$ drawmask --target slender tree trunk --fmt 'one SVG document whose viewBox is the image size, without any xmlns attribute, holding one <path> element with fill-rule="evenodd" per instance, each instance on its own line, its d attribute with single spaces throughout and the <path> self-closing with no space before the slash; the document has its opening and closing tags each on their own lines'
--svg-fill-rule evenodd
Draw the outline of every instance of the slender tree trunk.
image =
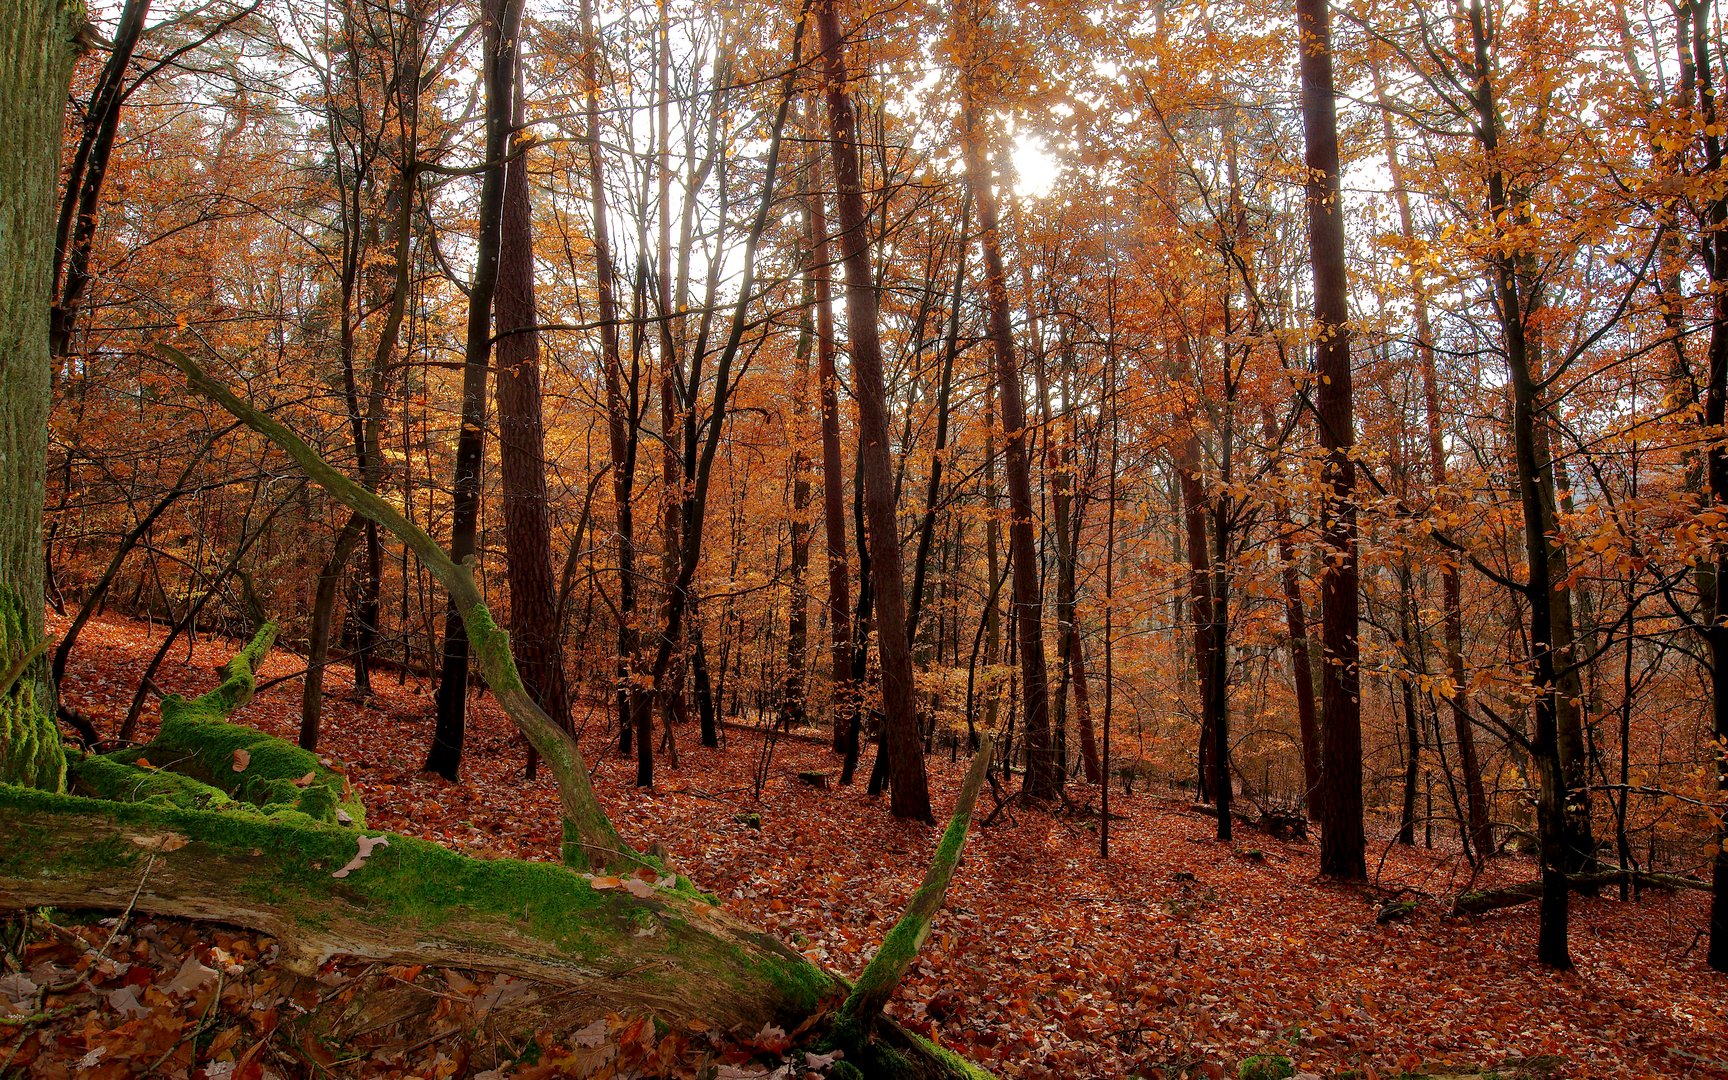
<svg viewBox="0 0 1728 1080">
<path fill-rule="evenodd" d="M 1414 635 L 1417 631 L 1410 566 L 1407 559 L 1398 566 L 1400 649 L 1403 655 L 1404 676 L 1397 679 L 1404 721 L 1406 754 L 1401 812 L 1397 842 L 1414 847 L 1416 806 L 1421 767 L 1421 723 L 1418 715 L 1414 682 L 1415 662 Z"/>
<path fill-rule="evenodd" d="M 1280 581 L 1290 642 L 1292 677 L 1297 704 L 1299 734 L 1304 781 L 1304 802 L 1309 820 L 1318 820 L 1315 800 L 1320 774 L 1320 736 L 1314 692 L 1314 676 L 1305 603 L 1301 591 L 1301 581 L 1293 535 L 1295 527 L 1287 500 L 1275 495 L 1273 502 L 1274 523 L 1278 531 L 1278 552 L 1280 563 Z"/>
<path fill-rule="evenodd" d="M 53 279 L 53 303 L 50 315 L 50 347 L 54 357 L 68 354 L 75 322 L 91 278 L 89 265 L 100 211 L 100 199 L 125 97 L 127 70 L 143 31 L 151 0 L 127 0 L 121 11 L 110 52 L 85 113 L 84 128 L 68 174 L 59 213 L 54 252 Z"/>
<path fill-rule="evenodd" d="M 486 140 L 478 214 L 479 230 L 476 245 L 476 268 L 469 296 L 462 398 L 456 460 L 450 556 L 459 564 L 477 556 L 487 379 L 489 372 L 492 303 L 497 281 L 505 165 L 511 127 L 514 74 L 522 0 L 487 0 L 485 47 Z M 464 741 L 470 640 L 454 599 L 447 606 L 434 735 L 425 768 L 453 781 L 458 777 Z"/>
<path fill-rule="evenodd" d="M 670 74 L 670 5 L 662 0 L 658 5 L 656 58 L 658 255 L 657 288 L 660 355 L 660 399 L 662 490 L 662 624 L 670 629 L 676 627 L 672 609 L 679 570 L 684 530 L 682 515 L 684 484 L 681 412 L 694 407 L 695 385 L 689 386 L 690 401 L 679 401 L 681 350 L 680 319 L 685 297 L 673 293 L 670 185 L 670 106 L 673 93 Z M 661 744 L 673 769 L 677 767 L 674 726 L 687 720 L 682 639 L 674 641 L 665 676 L 656 682 L 656 696 L 664 732 Z M 644 786 L 651 782 L 651 764 L 646 777 L 640 774 L 640 746 L 638 783 Z"/>
<path fill-rule="evenodd" d="M 914 708 L 911 664 L 889 440 L 890 431 L 878 321 L 877 285 L 873 277 L 854 109 L 848 85 L 844 42 L 835 0 L 817 0 L 816 15 L 823 57 L 832 156 L 836 181 L 840 248 L 847 281 L 847 314 L 859 415 L 861 472 L 870 538 L 875 616 L 882 680 L 885 740 L 891 775 L 891 809 L 895 816 L 933 822 Z"/>
<path fill-rule="evenodd" d="M 820 153 L 813 147 L 808 158 L 808 218 L 811 259 L 806 271 L 810 280 L 815 313 L 822 453 L 823 510 L 827 565 L 827 603 L 830 639 L 832 751 L 844 754 L 847 748 L 847 732 L 852 714 L 850 679 L 852 639 L 846 534 L 845 467 L 842 460 L 830 271 L 830 246 L 828 241 Z"/>
<path fill-rule="evenodd" d="M 953 370 L 959 348 L 960 309 L 966 268 L 965 248 L 970 222 L 970 204 L 963 207 L 954 284 L 950 299 L 948 327 L 945 337 L 936 400 L 936 428 L 923 511 L 920 517 L 908 625 L 909 636 L 915 641 L 925 593 L 926 574 L 940 501 L 945 456 L 947 452 Z M 940 663 L 940 648 L 936 657 Z"/>
<path fill-rule="evenodd" d="M 1183 546 L 1189 566 L 1189 606 L 1193 622 L 1193 684 L 1200 688 L 1200 730 L 1197 744 L 1196 775 L 1198 796 L 1209 803 L 1213 797 L 1214 726 L 1213 701 L 1206 689 L 1210 684 L 1213 653 L 1216 649 L 1215 621 L 1212 607 L 1211 562 L 1205 519 L 1205 499 L 1202 481 L 1200 444 L 1189 419 L 1190 431 L 1178 444 L 1175 461 L 1184 523 Z"/>
<path fill-rule="evenodd" d="M 1728 198 L 1718 195 L 1706 204 L 1699 251 L 1711 285 L 1711 316 L 1703 421 L 1708 448 L 1704 459 L 1710 502 L 1720 511 L 1728 509 L 1728 450 L 1721 437 L 1728 420 Z M 1728 546 L 1717 542 L 1704 572 L 1698 575 L 1708 624 L 1702 631 L 1709 654 L 1712 725 L 1717 792 L 1728 792 L 1728 587 Z M 1713 5 L 1705 0 L 1692 0 L 1680 9 L 1690 14 L 1690 47 L 1708 170 L 1714 176 L 1724 164 L 1708 37 Z M 1718 823 L 1714 832 L 1715 848 L 1712 858 L 1712 896 L 1707 964 L 1714 970 L 1728 973 L 1728 823 Z M 1631 630 L 1627 629 L 1628 675 L 1630 668 Z"/>
<path fill-rule="evenodd" d="M 596 270 L 596 287 L 602 367 L 607 413 L 608 446 L 614 501 L 614 528 L 618 569 L 618 629 L 615 702 L 619 752 L 630 755 L 633 741 L 633 701 L 637 691 L 640 660 L 632 503 L 635 465 L 634 377 L 627 399 L 619 339 L 615 265 L 611 249 L 608 217 L 609 213 L 599 113 L 600 79 L 598 58 L 601 42 L 594 25 L 593 0 L 580 0 L 579 13 L 584 41 L 583 70 L 585 117 L 585 141 Z"/>
<path fill-rule="evenodd" d="M 1353 393 L 1350 357 L 1343 221 L 1329 7 L 1328 0 L 1296 0 L 1306 164 L 1308 171 L 1308 225 L 1314 286 L 1318 385 L 1315 398 L 1320 443 L 1327 454 L 1322 512 L 1323 538 L 1327 552 L 1321 592 L 1323 652 L 1321 670 L 1322 761 L 1318 805 L 1322 829 L 1320 871 L 1328 877 L 1355 879 L 1367 876 L 1363 822 L 1356 535 Z"/>
<path fill-rule="evenodd" d="M 1051 732 L 1036 535 L 1036 519 L 1031 490 L 1030 433 L 1014 346 L 995 196 L 983 149 L 975 105 L 969 100 L 962 104 L 962 146 L 969 192 L 977 209 L 983 250 L 990 335 L 1000 393 L 1010 518 L 1009 526 L 1015 609 L 1025 714 L 1026 773 L 1023 778 L 1022 797 L 1032 803 L 1057 797 L 1061 779 Z M 963 72 L 962 85 L 966 90 L 972 75 Z"/>
<path fill-rule="evenodd" d="M 792 449 L 790 462 L 792 503 L 790 521 L 789 611 L 787 629 L 787 669 L 782 683 L 779 707 L 779 723 L 784 729 L 802 725 L 806 720 L 809 591 L 807 579 L 811 530 L 809 506 L 811 496 L 810 463 L 804 449 L 808 433 L 810 358 L 814 343 L 814 284 L 809 265 L 815 256 L 806 242 L 800 309 L 799 333 L 795 355 L 795 384 L 792 393 L 789 439 Z M 806 169 L 802 174 L 801 202 L 805 209 L 806 238 L 808 242 L 809 175 Z"/>
<path fill-rule="evenodd" d="M 327 665 L 332 624 L 337 592 L 355 546 L 363 536 L 363 515 L 352 513 L 340 531 L 327 561 L 320 571 L 314 594 L 307 652 L 307 671 L 303 681 L 302 706 L 298 745 L 309 751 L 316 751 L 321 733 L 324 673 Z"/>
<path fill-rule="evenodd" d="M 1483 858 L 1495 852 L 1487 800 L 1476 748 L 1474 728 L 1469 717 L 1468 677 L 1464 667 L 1463 646 L 1462 595 L 1459 569 L 1453 557 L 1446 557 L 1441 566 L 1442 618 L 1446 661 L 1452 692 L 1448 697 L 1460 768 L 1465 788 L 1468 819 L 1467 842 Z M 1420 360 L 1432 488 L 1437 499 L 1450 499 L 1435 351 L 1426 289 L 1419 279 L 1413 283 L 1413 301 L 1418 356 Z M 1402 232 L 1408 240 L 1415 235 L 1411 204 L 1389 111 L 1379 65 L 1372 70 L 1382 109 L 1383 142 Z"/>
<path fill-rule="evenodd" d="M 1537 811 L 1542 887 L 1537 958 L 1548 965 L 1569 969 L 1568 922 L 1569 917 L 1567 795 L 1557 701 L 1559 675 L 1555 647 L 1553 592 L 1555 567 L 1564 564 L 1564 555 L 1553 546 L 1556 520 L 1552 465 L 1545 452 L 1546 440 L 1538 428 L 1545 423 L 1525 330 L 1526 314 L 1514 255 L 1504 252 L 1493 256 L 1493 283 L 1511 381 L 1512 435 L 1516 486 L 1522 511 L 1527 576 L 1522 590 L 1529 607 L 1528 639 L 1533 686 L 1531 754 L 1538 777 Z M 1473 102 L 1477 112 L 1477 134 L 1487 162 L 1487 215 L 1496 223 L 1509 224 L 1510 208 L 1499 153 L 1499 118 L 1489 66 L 1488 38 L 1481 0 L 1472 0 L 1468 13 L 1476 69 Z"/>
</svg>

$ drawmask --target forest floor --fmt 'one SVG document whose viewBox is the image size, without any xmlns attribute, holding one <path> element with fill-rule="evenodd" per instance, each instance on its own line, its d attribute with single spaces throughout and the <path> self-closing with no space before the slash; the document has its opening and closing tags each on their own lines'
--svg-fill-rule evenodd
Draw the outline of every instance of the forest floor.
<svg viewBox="0 0 1728 1080">
<path fill-rule="evenodd" d="M 1380 1078 L 1485 1072 L 1572 1077 L 1728 1077 L 1728 980 L 1704 967 L 1705 893 L 1652 894 L 1632 905 L 1608 895 L 1574 901 L 1571 940 L 1576 969 L 1560 974 L 1534 965 L 1534 905 L 1467 920 L 1443 915 L 1448 900 L 1469 883 L 1469 868 L 1455 853 L 1399 848 L 1371 829 L 1370 865 L 1378 892 L 1321 883 L 1312 842 L 1281 842 L 1244 830 L 1233 847 L 1212 841 L 1213 826 L 1172 789 L 1123 795 L 1112 793 L 1111 857 L 1099 858 L 1096 814 L 1006 811 L 990 827 L 976 827 L 935 930 L 890 1010 L 903 1022 L 1006 1077 L 1232 1076 L 1254 1054 L 1285 1054 L 1304 1073 Z M 860 787 L 819 789 L 798 779 L 800 770 L 838 774 L 838 761 L 817 741 L 779 739 L 758 800 L 751 783 L 764 748 L 760 732 L 729 728 L 724 749 L 704 750 L 684 731 L 678 769 L 661 760 L 656 789 L 637 791 L 632 766 L 607 749 L 598 712 L 583 739 L 601 797 L 632 844 L 663 843 L 673 863 L 740 916 L 769 928 L 835 971 L 856 976 L 922 875 L 939 830 L 897 821 Z M 463 782 L 454 785 L 418 771 L 431 733 L 431 691 L 421 680 L 382 673 L 368 702 L 352 701 L 347 669 L 331 669 L 323 752 L 342 762 L 367 803 L 369 825 L 424 837 L 476 855 L 550 858 L 556 850 L 556 802 L 550 778 L 523 779 L 523 751 L 489 697 L 473 700 Z M 159 640 L 141 623 L 102 617 L 85 629 L 64 684 L 67 700 L 111 732 Z M 154 680 L 167 691 L 202 692 L 236 643 L 206 638 L 177 646 Z M 297 729 L 299 680 L 292 678 L 263 692 L 238 718 L 290 739 Z M 939 818 L 951 808 L 965 763 L 932 758 L 931 785 Z M 75 1063 L 124 1013 L 60 1036 L 55 1052 Z M 1377 925 L 1376 897 L 1395 893 L 1421 902 L 1409 917 Z M 1532 877 L 1527 861 L 1501 859 L 1480 884 Z M 263 668 L 263 681 L 299 670 L 301 658 L 279 650 Z"/>
</svg>

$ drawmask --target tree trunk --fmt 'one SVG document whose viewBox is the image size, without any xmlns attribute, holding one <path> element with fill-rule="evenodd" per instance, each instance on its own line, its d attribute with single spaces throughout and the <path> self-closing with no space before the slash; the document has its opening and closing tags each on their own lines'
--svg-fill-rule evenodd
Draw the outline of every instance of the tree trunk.
<svg viewBox="0 0 1728 1080">
<path fill-rule="evenodd" d="M 1562 969 L 1571 967 L 1568 943 L 1569 891 L 1567 883 L 1567 782 L 1563 765 L 1557 700 L 1559 677 L 1555 649 L 1553 597 L 1554 569 L 1565 561 L 1551 545 L 1556 516 L 1552 466 L 1539 426 L 1545 423 L 1525 332 L 1526 315 L 1513 255 L 1501 252 L 1493 257 L 1493 284 L 1511 382 L 1512 438 L 1517 490 L 1523 515 L 1526 578 L 1522 590 L 1529 606 L 1530 675 L 1534 686 L 1530 748 L 1538 779 L 1537 808 L 1542 890 L 1538 945 L 1539 961 Z M 1487 30 L 1481 0 L 1472 0 L 1469 17 L 1476 71 L 1473 101 L 1477 114 L 1477 135 L 1487 160 L 1487 212 L 1492 221 L 1508 225 L 1509 204 L 1499 154 L 1499 118 L 1489 66 Z"/>
<path fill-rule="evenodd" d="M 1321 670 L 1322 762 L 1318 805 L 1321 828 L 1320 872 L 1333 878 L 1358 879 L 1367 876 L 1363 822 L 1356 535 L 1353 395 L 1350 359 L 1344 237 L 1329 7 L 1328 0 L 1296 0 L 1306 167 L 1308 171 L 1308 227 L 1314 287 L 1318 386 L 1314 392 L 1320 443 L 1326 453 L 1322 522 L 1327 561 L 1321 587 L 1323 652 Z"/>
<path fill-rule="evenodd" d="M 1705 471 L 1710 501 L 1720 511 L 1728 507 L 1728 451 L 1720 437 L 1728 420 L 1728 196 L 1718 195 L 1706 204 L 1699 250 L 1711 284 L 1711 319 L 1702 423 L 1706 439 Z M 1728 546 L 1718 542 L 1698 577 L 1708 623 L 1703 634 L 1709 654 L 1713 747 L 1717 792 L 1728 792 L 1728 587 Z M 1679 10 L 1691 9 L 1690 46 L 1708 168 L 1713 175 L 1724 165 L 1708 38 L 1711 4 L 1698 1 Z M 1718 822 L 1713 837 L 1716 846 L 1712 855 L 1712 896 L 1707 964 L 1714 970 L 1728 973 L 1728 822 Z M 1631 629 L 1627 629 L 1629 651 L 1631 647 Z"/>
<path fill-rule="evenodd" d="M 58 217 L 53 275 L 53 303 L 50 315 L 50 346 L 53 356 L 67 356 L 77 315 L 91 277 L 89 266 L 101 203 L 101 195 L 125 96 L 127 69 L 143 31 L 151 0 L 126 0 L 117 24 L 111 50 L 85 112 L 84 128 L 68 174 Z"/>
<path fill-rule="evenodd" d="M 837 196 L 841 256 L 846 276 L 847 324 L 852 343 L 855 394 L 859 410 L 860 468 L 870 539 L 875 618 L 881 671 L 885 742 L 891 776 L 891 810 L 895 816 L 933 822 L 914 708 L 911 663 L 890 449 L 890 431 L 878 321 L 877 285 L 873 275 L 854 110 L 848 85 L 844 42 L 835 0 L 818 0 L 816 15 L 824 61 L 824 77 Z"/>
<path fill-rule="evenodd" d="M 599 115 L 600 80 L 598 62 L 601 42 L 594 25 L 593 0 L 580 0 L 579 13 L 585 47 L 582 61 L 585 105 L 585 139 L 596 272 L 597 305 L 600 317 L 601 362 L 607 411 L 609 463 L 612 475 L 619 583 L 618 634 L 615 701 L 620 753 L 627 756 L 632 750 L 634 697 L 640 663 L 640 639 L 636 621 L 637 598 L 634 565 L 635 550 L 632 506 L 636 444 L 636 379 L 633 371 L 627 396 L 618 333 L 618 310 L 615 293 L 616 273 L 610 244 L 605 173 Z"/>
<path fill-rule="evenodd" d="M 460 565 L 477 555 L 487 382 L 491 341 L 491 309 L 497 281 L 505 165 L 510 139 L 517 44 L 523 0 L 487 0 L 485 23 L 485 64 L 486 134 L 479 206 L 475 272 L 469 295 L 463 386 L 455 470 L 450 557 Z M 440 680 L 436 696 L 436 725 L 425 768 L 453 781 L 458 777 L 464 741 L 470 641 L 454 598 L 447 605 Z"/>
<path fill-rule="evenodd" d="M 827 565 L 827 597 L 830 637 L 832 751 L 846 754 L 848 729 L 855 710 L 850 679 L 852 642 L 844 485 L 844 464 L 842 460 L 830 273 L 830 252 L 824 203 L 820 152 L 813 148 L 809 154 L 808 217 L 812 256 L 806 272 L 811 281 L 814 306 L 821 420 L 823 503 Z"/>
<path fill-rule="evenodd" d="M 1210 685 L 1213 652 L 1217 649 L 1214 617 L 1212 608 L 1211 561 L 1205 521 L 1205 503 L 1199 438 L 1192 431 L 1193 418 L 1189 416 L 1190 433 L 1181 439 L 1175 455 L 1184 525 L 1183 544 L 1189 566 L 1189 606 L 1193 621 L 1193 683 L 1200 688 L 1200 729 L 1197 745 L 1196 772 L 1197 792 L 1202 800 L 1210 802 L 1213 797 L 1214 701 L 1206 689 Z"/>
<path fill-rule="evenodd" d="M 0 124 L 9 148 L 0 158 L 0 190 L 5 190 L 7 225 L 0 229 L 0 461 L 0 600 L 0 672 L 7 685 L 0 697 L 0 782 L 57 790 L 63 785 L 65 762 L 55 723 L 54 694 L 45 653 L 42 531 L 50 386 L 48 305 L 53 259 L 54 198 L 58 184 L 58 148 L 76 35 L 83 25 L 83 5 L 65 0 L 13 0 L 0 6 Z"/>
<path fill-rule="evenodd" d="M 315 590 L 307 650 L 307 670 L 303 682 L 301 721 L 297 745 L 308 751 L 316 751 L 321 733 L 324 671 L 327 665 L 336 596 L 346 567 L 356 545 L 362 537 L 365 517 L 352 512 L 337 536 L 329 558 L 321 569 Z"/>
<path fill-rule="evenodd" d="M 1466 794 L 1468 843 L 1483 858 L 1495 852 L 1485 788 L 1479 765 L 1474 728 L 1469 718 L 1468 680 L 1464 665 L 1460 575 L 1456 560 L 1448 554 L 1441 566 L 1443 636 L 1452 694 L 1448 695 L 1453 729 Z M 1438 499 L 1450 498 L 1441 416 L 1436 356 L 1425 285 L 1418 279 L 1413 284 L 1413 306 L 1422 379 L 1432 490 Z M 1386 101 L 1380 68 L 1374 66 L 1375 88 L 1382 104 L 1383 141 L 1402 232 L 1407 240 L 1416 236 L 1409 195 Z"/>
<path fill-rule="evenodd" d="M 551 531 L 548 508 L 533 240 L 532 204 L 526 151 L 515 153 L 506 167 L 497 284 L 493 307 L 497 329 L 495 390 L 497 399 L 500 463 L 509 592 L 509 620 L 512 649 L 527 690 L 541 708 L 562 726 L 570 724 L 570 700 L 563 664 L 551 553 Z M 519 95 L 513 106 L 516 127 L 523 124 L 526 110 Z M 535 758 L 530 750 L 530 774 Z"/>
<path fill-rule="evenodd" d="M 977 208 L 983 250 L 989 325 L 1002 417 L 1009 511 L 1009 540 L 1025 720 L 1026 767 L 1021 796 L 1028 801 L 1053 800 L 1059 793 L 1061 780 L 1051 731 L 1036 534 L 1036 519 L 1031 490 L 1030 433 L 1013 339 L 995 197 L 983 149 L 976 108 L 969 98 L 962 105 L 962 144 L 968 189 Z M 969 88 L 971 73 L 962 73 L 962 89 Z"/>
</svg>

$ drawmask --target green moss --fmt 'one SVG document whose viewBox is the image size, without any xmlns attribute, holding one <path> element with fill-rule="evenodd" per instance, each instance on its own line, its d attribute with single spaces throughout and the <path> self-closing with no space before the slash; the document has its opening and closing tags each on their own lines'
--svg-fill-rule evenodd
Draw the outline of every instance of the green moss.
<svg viewBox="0 0 1728 1080">
<path fill-rule="evenodd" d="M 0 687 L 0 782 L 21 784 L 53 791 L 64 790 L 66 762 L 55 722 L 53 696 L 48 680 L 48 664 L 39 627 L 41 601 L 38 595 L 34 618 L 15 590 L 0 583 L 0 682 L 10 683 Z"/>
<path fill-rule="evenodd" d="M 493 690 L 524 691 L 511 651 L 508 634 L 499 627 L 484 604 L 478 604 L 464 614 L 463 622 L 470 640 L 480 660 L 482 668 L 496 678 L 499 673 L 504 676 L 503 682 L 494 683 Z"/>
<path fill-rule="evenodd" d="M 945 1048 L 935 1044 L 919 1036 L 913 1035 L 914 1040 L 929 1053 L 940 1061 L 952 1071 L 953 1075 L 971 1080 L 995 1080 L 992 1074 L 973 1063 Z"/>
<path fill-rule="evenodd" d="M 68 789 L 76 794 L 119 802 L 147 802 L 190 809 L 227 809 L 234 806 L 233 800 L 220 789 L 168 769 L 160 768 L 147 770 L 131 763 L 147 755 L 145 751 L 130 750 L 108 755 L 68 754 Z"/>
<path fill-rule="evenodd" d="M 320 901 L 339 901 L 367 922 L 410 925 L 423 936 L 460 935 L 466 920 L 505 920 L 519 925 L 565 957 L 603 969 L 636 964 L 643 949 L 682 960 L 662 976 L 669 990 L 695 980 L 718 986 L 745 986 L 754 971 L 758 988 L 765 979 L 802 1019 L 836 996 L 838 986 L 818 968 L 768 935 L 747 935 L 738 942 L 723 942 L 692 923 L 688 896 L 673 889 L 640 899 L 621 889 L 596 890 L 587 879 L 556 863 L 472 859 L 427 842 L 394 834 L 347 878 L 332 876 L 357 853 L 356 832 L 288 814 L 198 810 L 148 803 L 116 803 L 0 785 L 0 834 L 22 836 L 35 829 L 40 839 L 27 845 L 6 845 L 0 865 L 13 875 L 41 872 L 46 851 L 58 869 L 137 873 L 152 846 L 123 839 L 56 852 L 54 818 L 99 814 L 144 837 L 172 833 L 187 840 L 158 858 L 239 861 L 248 871 L 235 882 L 245 895 L 262 902 L 294 908 L 309 922 L 320 918 Z M 653 938 L 637 938 L 636 931 L 651 923 L 657 928 Z"/>
<path fill-rule="evenodd" d="M 290 809 L 318 821 L 364 827 L 364 809 L 342 775 L 323 765 L 315 754 L 255 729 L 221 720 L 210 694 L 189 703 L 172 696 L 163 702 L 163 722 L 157 739 L 141 751 L 153 763 L 221 790 L 234 799 L 251 804 L 271 813 Z M 235 771 L 238 751 L 245 751 L 245 769 Z M 341 822 L 338 809 L 347 815 L 349 822 Z"/>
<path fill-rule="evenodd" d="M 1288 1080 L 1295 1075 L 1295 1067 L 1290 1058 L 1280 1054 L 1255 1054 L 1243 1060 L 1237 1068 L 1238 1080 Z"/>
</svg>

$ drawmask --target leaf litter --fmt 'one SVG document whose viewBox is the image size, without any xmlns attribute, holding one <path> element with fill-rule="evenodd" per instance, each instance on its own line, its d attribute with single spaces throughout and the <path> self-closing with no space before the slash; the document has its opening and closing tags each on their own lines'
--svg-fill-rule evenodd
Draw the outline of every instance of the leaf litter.
<svg viewBox="0 0 1728 1080">
<path fill-rule="evenodd" d="M 1418 1071 L 1613 1077 L 1728 1075 L 1728 1028 L 1720 976 L 1706 969 L 1699 932 L 1708 924 L 1707 895 L 1651 893 L 1632 905 L 1605 894 L 1574 901 L 1571 973 L 1536 968 L 1532 906 L 1465 921 L 1440 914 L 1471 877 L 1458 852 L 1401 850 L 1370 826 L 1380 864 L 1378 892 L 1328 885 L 1315 878 L 1315 845 L 1254 837 L 1260 861 L 1219 846 L 1176 791 L 1112 797 L 1112 858 L 1097 858 L 1096 817 L 1007 812 L 996 826 L 975 830 L 936 928 L 889 1009 L 896 1020 L 1006 1077 L 1230 1076 L 1252 1054 L 1284 1054 L 1303 1074 L 1387 1077 Z M 838 767 L 820 740 L 782 738 L 760 803 L 749 797 L 761 733 L 728 727 L 729 750 L 680 746 L 682 769 L 666 769 L 652 792 L 633 788 L 633 766 L 609 753 L 604 704 L 596 704 L 583 739 L 599 793 L 627 841 L 664 844 L 671 866 L 723 897 L 727 910 L 773 931 L 820 964 L 856 977 L 922 875 L 938 832 L 895 820 L 860 788 L 816 788 L 796 776 Z M 472 699 L 464 783 L 452 784 L 417 771 L 433 724 L 429 686 L 375 677 L 375 695 L 326 722 L 325 745 L 366 803 L 371 827 L 422 836 L 478 857 L 553 858 L 558 848 L 556 795 L 549 778 L 522 779 L 523 745 L 489 698 Z M 98 996 L 0 1046 L 30 1076 L 64 1076 L 94 1053 L 84 1077 L 131 1076 L 141 1045 L 176 1058 L 239 1032 L 198 1076 L 290 1076 L 314 1056 L 288 1036 L 284 1015 L 306 1022 L 293 994 L 299 978 L 265 955 L 270 939 L 209 926 L 143 919 L 137 932 L 181 948 L 154 970 L 179 972 L 187 956 L 219 947 L 243 958 L 246 977 L 222 980 L 217 1040 L 181 1039 L 200 1019 L 148 977 L 120 975 L 137 992 L 112 1004 Z M 790 1065 L 821 1075 L 831 1062 L 773 1062 L 708 1040 L 709 1032 L 670 1032 L 682 1045 L 661 1047 L 647 1018 L 608 1017 L 504 1048 L 520 1058 L 485 1061 L 450 1037 L 407 1053 L 379 1032 L 343 1043 L 349 1076 L 691 1075 L 697 1061 L 758 1079 Z M 111 731 L 154 644 L 141 624 L 106 615 L 89 624 L 66 681 L 75 705 Z M 198 691 L 236 645 L 206 637 L 155 678 L 168 692 Z M 242 720 L 291 739 L 298 727 L 296 680 L 259 695 Z M 491 976 L 475 975 L 451 1013 L 510 1012 Z M 931 787 L 938 814 L 953 802 L 965 763 L 931 758 Z M 348 996 L 383 991 L 375 965 L 329 965 Z M 1400 889 L 1422 901 L 1409 917 L 1377 924 L 1380 898 Z M 1499 859 L 1475 884 L 1494 885 L 1530 877 L 1527 860 Z M 25 970 L 90 968 L 86 957 L 37 952 Z M 279 651 L 265 664 L 265 679 L 298 670 L 299 658 Z M 350 673 L 332 667 L 327 692 L 344 694 Z M 187 1004 L 213 996 L 213 982 Z M 91 980 L 104 996 L 120 988 Z"/>
</svg>

